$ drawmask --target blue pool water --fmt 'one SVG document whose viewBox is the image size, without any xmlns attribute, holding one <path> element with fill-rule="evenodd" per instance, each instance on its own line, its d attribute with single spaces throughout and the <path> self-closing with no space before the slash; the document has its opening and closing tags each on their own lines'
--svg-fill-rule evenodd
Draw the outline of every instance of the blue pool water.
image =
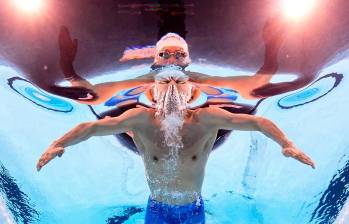
<svg viewBox="0 0 349 224">
<path fill-rule="evenodd" d="M 281 155 L 278 145 L 257 132 L 234 132 L 222 146 L 211 154 L 206 169 L 203 193 L 207 223 L 233 223 L 294 224 L 311 223 L 315 224 L 338 223 L 349 223 L 349 204 L 345 203 L 348 196 L 349 150 L 349 121 L 346 116 L 349 114 L 348 79 L 349 60 L 343 60 L 322 70 L 317 80 L 306 88 L 267 99 L 259 105 L 257 113 L 270 119 L 279 125 L 294 143 L 315 161 L 317 166 L 315 170 Z M 61 158 L 53 161 L 39 173 L 35 169 L 36 160 L 51 142 L 79 123 L 97 119 L 89 107 L 45 92 L 25 79 L 25 75 L 3 64 L 0 68 L 0 96 L 2 101 L 0 112 L 0 223 L 56 223 L 65 224 L 88 223 L 86 224 L 142 223 L 146 204 L 149 194 L 141 158 L 121 145 L 113 136 L 93 138 L 73 147 Z M 91 79 L 93 83 L 137 77 L 147 71 L 147 65 Z M 222 75 L 241 74 L 241 71 L 209 65 L 195 64 L 188 69 Z M 292 79 L 292 75 L 279 75 L 274 81 Z M 97 112 L 105 110 L 104 106 L 97 106 L 92 109 Z M 251 105 L 256 101 L 245 101 Z"/>
</svg>

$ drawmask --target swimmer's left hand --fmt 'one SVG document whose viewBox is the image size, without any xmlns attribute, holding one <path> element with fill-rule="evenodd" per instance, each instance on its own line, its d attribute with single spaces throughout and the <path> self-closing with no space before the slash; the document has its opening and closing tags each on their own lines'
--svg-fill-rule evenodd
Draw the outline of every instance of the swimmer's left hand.
<svg viewBox="0 0 349 224">
<path fill-rule="evenodd" d="M 64 148 L 60 146 L 51 145 L 48 150 L 43 153 L 38 162 L 36 167 L 38 172 L 39 171 L 40 171 L 43 166 L 44 166 L 50 161 L 56 157 L 60 157 L 62 156 L 64 152 Z"/>
<path fill-rule="evenodd" d="M 313 161 L 303 152 L 297 149 L 296 149 L 294 145 L 290 145 L 292 146 L 284 147 L 282 150 L 283 155 L 287 157 L 291 157 L 301 162 L 310 166 L 314 169 L 315 169 L 315 165 Z"/>
</svg>

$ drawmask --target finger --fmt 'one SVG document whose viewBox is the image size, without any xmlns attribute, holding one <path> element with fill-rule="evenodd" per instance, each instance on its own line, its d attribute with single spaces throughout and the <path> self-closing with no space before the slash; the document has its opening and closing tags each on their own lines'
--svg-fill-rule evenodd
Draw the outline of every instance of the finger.
<svg viewBox="0 0 349 224">
<path fill-rule="evenodd" d="M 43 166 L 45 165 L 43 161 L 40 161 L 38 162 L 36 168 L 37 166 L 37 171 L 40 171 Z"/>
<path fill-rule="evenodd" d="M 78 41 L 79 40 L 75 39 L 73 41 L 73 55 L 74 59 L 77 52 L 78 45 Z"/>
<path fill-rule="evenodd" d="M 44 159 L 42 158 L 41 157 L 37 164 L 37 171 L 40 171 L 42 167 L 43 167 L 45 163 L 44 164 Z"/>
<path fill-rule="evenodd" d="M 297 160 L 303 163 L 305 163 L 305 159 L 302 153 L 294 153 L 294 155 L 292 157 Z"/>
<path fill-rule="evenodd" d="M 60 31 L 63 33 L 69 33 L 69 31 L 67 27 L 63 25 L 60 27 Z"/>
<path fill-rule="evenodd" d="M 45 157 L 44 157 L 40 159 L 39 163 L 40 167 L 43 167 L 46 163 L 47 165 L 47 160 L 49 160 Z"/>
<path fill-rule="evenodd" d="M 299 157 L 300 160 L 298 161 L 302 161 L 301 162 L 310 166 L 314 169 L 315 169 L 315 167 L 314 163 L 307 155 L 303 154 L 302 153 Z"/>
<path fill-rule="evenodd" d="M 315 164 L 309 157 L 307 161 L 310 166 L 314 169 L 315 169 Z"/>
<path fill-rule="evenodd" d="M 78 46 L 78 39 L 74 39 L 73 42 L 74 49 L 76 50 Z"/>
<path fill-rule="evenodd" d="M 315 163 L 312 161 L 311 160 L 309 165 L 314 169 L 315 169 Z"/>
<path fill-rule="evenodd" d="M 50 154 L 44 154 L 40 159 L 38 164 L 40 169 L 39 170 L 49 162 L 53 157 L 53 156 L 48 155 Z"/>
<path fill-rule="evenodd" d="M 59 40 L 60 44 L 63 44 L 64 45 L 68 43 L 69 42 L 71 42 L 71 40 L 68 28 L 64 26 L 61 26 L 61 29 L 59 35 Z"/>
<path fill-rule="evenodd" d="M 39 162 L 38 162 L 36 166 L 38 172 L 39 171 L 41 170 L 41 166 Z"/>
<path fill-rule="evenodd" d="M 303 154 L 304 159 L 308 164 L 309 162 L 309 165 L 313 163 L 309 156 L 308 156 L 305 154 Z"/>
<path fill-rule="evenodd" d="M 58 152 L 57 156 L 58 154 L 58 157 L 62 157 L 63 153 L 64 155 L 64 150 L 60 150 L 62 151 Z"/>
</svg>

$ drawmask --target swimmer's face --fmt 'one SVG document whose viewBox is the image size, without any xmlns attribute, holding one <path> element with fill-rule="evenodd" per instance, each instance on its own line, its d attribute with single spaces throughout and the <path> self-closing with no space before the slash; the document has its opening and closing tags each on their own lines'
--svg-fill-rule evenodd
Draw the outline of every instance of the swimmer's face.
<svg viewBox="0 0 349 224">
<path fill-rule="evenodd" d="M 185 52 L 183 48 L 176 46 L 168 46 L 163 48 L 159 51 L 157 53 L 154 60 L 154 64 L 159 65 L 171 65 L 186 66 L 191 63 L 191 61 L 188 54 Z"/>
<path fill-rule="evenodd" d="M 161 77 L 156 79 L 152 91 L 153 98 L 158 112 L 163 115 L 170 114 L 174 112 L 178 112 L 183 111 L 187 108 L 188 103 L 192 97 L 193 93 L 193 85 L 188 82 L 188 76 L 169 76 L 167 77 Z"/>
<path fill-rule="evenodd" d="M 168 89 L 169 85 L 173 85 L 181 92 L 186 90 L 189 85 L 188 78 L 186 77 L 165 77 L 155 81 L 155 83 L 161 91 L 162 89 L 166 91 Z"/>
<path fill-rule="evenodd" d="M 156 80 L 155 81 L 155 87 L 159 92 L 164 93 L 168 92 L 170 87 L 174 87 L 178 92 L 178 94 L 183 95 L 191 95 L 192 93 L 192 84 L 189 83 L 188 78 L 189 77 L 163 77 L 163 78 Z M 170 92 L 170 94 L 175 94 L 172 92 Z"/>
</svg>

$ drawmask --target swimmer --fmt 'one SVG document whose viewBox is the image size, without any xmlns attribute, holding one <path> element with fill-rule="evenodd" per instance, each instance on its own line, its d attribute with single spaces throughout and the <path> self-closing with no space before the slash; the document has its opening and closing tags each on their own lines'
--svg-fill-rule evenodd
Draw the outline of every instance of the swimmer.
<svg viewBox="0 0 349 224">
<path fill-rule="evenodd" d="M 154 82 L 154 76 L 162 68 L 171 65 L 178 66 L 184 73 L 190 77 L 190 81 L 194 83 L 199 87 L 204 88 L 208 85 L 233 89 L 239 93 L 244 99 L 256 99 L 265 98 L 263 95 L 258 93 L 258 89 L 269 84 L 271 79 L 278 69 L 277 56 L 285 35 L 285 30 L 280 18 L 273 18 L 268 21 L 263 30 L 263 38 L 265 46 L 265 54 L 264 63 L 254 76 L 235 76 L 223 77 L 211 75 L 207 75 L 195 72 L 185 71 L 185 69 L 191 62 L 188 45 L 184 39 L 175 33 L 169 33 L 165 35 L 157 42 L 155 47 L 146 47 L 139 49 L 129 49 L 125 51 L 120 61 L 125 61 L 135 59 L 150 58 L 154 58 L 152 69 L 150 73 L 137 78 L 115 82 L 102 83 L 94 85 L 77 74 L 73 66 L 78 44 L 77 40 L 72 40 L 67 27 L 62 27 L 59 37 L 60 55 L 60 64 L 66 80 L 70 82 L 71 87 L 52 87 L 52 93 L 70 98 L 84 104 L 94 105 L 103 103 L 122 90 L 142 86 L 151 86 Z"/>
<path fill-rule="evenodd" d="M 201 194 L 206 164 L 216 138 L 218 130 L 259 131 L 280 145 L 282 155 L 295 159 L 314 168 L 315 164 L 308 156 L 297 148 L 273 122 L 260 116 L 230 113 L 220 108 L 214 107 L 199 108 L 191 110 L 187 108 L 189 102 L 197 88 L 183 71 L 167 69 L 155 76 L 155 81 L 151 88 L 151 92 L 155 108 L 138 107 L 129 110 L 117 117 L 109 117 L 96 121 L 81 123 L 57 140 L 52 143 L 42 155 L 37 164 L 37 170 L 40 171 L 48 162 L 57 157 L 61 157 L 67 148 L 86 140 L 93 136 L 102 136 L 120 133 L 133 132 L 134 140 L 144 164 L 148 186 L 151 194 L 148 201 L 145 220 L 145 224 L 170 223 L 205 223 L 204 204 Z"/>
</svg>

